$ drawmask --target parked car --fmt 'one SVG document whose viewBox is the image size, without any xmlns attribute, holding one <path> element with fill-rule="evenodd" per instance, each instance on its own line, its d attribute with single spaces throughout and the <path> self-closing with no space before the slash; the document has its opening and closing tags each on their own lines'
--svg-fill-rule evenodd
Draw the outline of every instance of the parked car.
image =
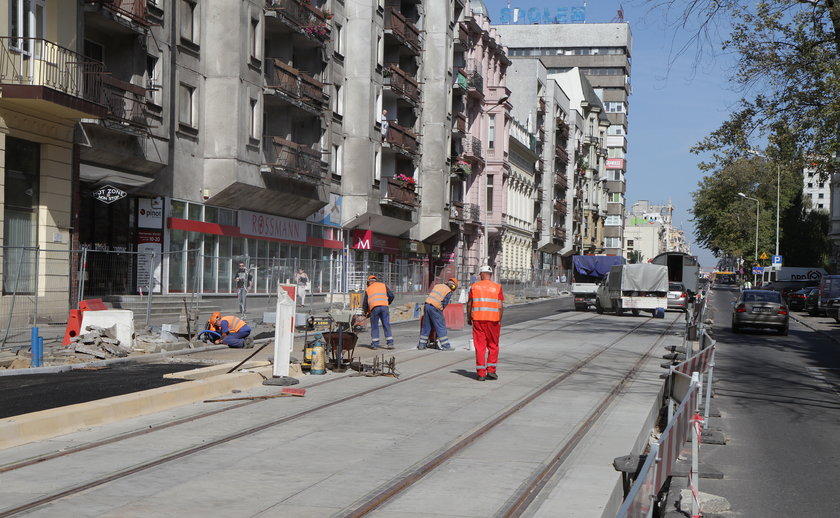
<svg viewBox="0 0 840 518">
<path fill-rule="evenodd" d="M 825 312 L 828 317 L 833 318 L 836 322 L 840 323 L 840 297 L 836 297 L 829 300 L 826 305 Z"/>
<path fill-rule="evenodd" d="M 805 304 L 804 303 L 803 311 L 813 315 L 819 303 L 819 290 L 818 286 L 813 288 L 810 288 L 810 290 L 806 297 Z"/>
<path fill-rule="evenodd" d="M 790 311 L 796 310 L 800 310 L 804 309 L 806 300 L 808 295 L 814 288 L 804 288 L 794 291 L 790 292 L 784 298 Z"/>
<path fill-rule="evenodd" d="M 741 292 L 733 308 L 731 326 L 731 330 L 736 333 L 745 327 L 769 328 L 774 329 L 781 335 L 788 335 L 789 319 L 788 308 L 785 304 L 779 292 L 767 290 L 755 290 L 749 289 Z"/>
<path fill-rule="evenodd" d="M 688 299 L 688 295 L 684 285 L 682 283 L 674 282 L 669 282 L 667 298 L 667 309 L 676 309 L 686 311 L 686 304 Z"/>
<path fill-rule="evenodd" d="M 829 300 L 840 297 L 840 275 L 824 275 L 820 282 L 818 300 L 816 306 L 809 311 L 809 315 L 814 316 L 825 314 L 825 309 Z"/>
</svg>

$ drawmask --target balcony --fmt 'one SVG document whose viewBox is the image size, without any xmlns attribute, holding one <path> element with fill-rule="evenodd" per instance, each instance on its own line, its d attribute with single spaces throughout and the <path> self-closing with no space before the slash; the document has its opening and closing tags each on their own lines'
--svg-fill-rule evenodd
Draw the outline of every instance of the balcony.
<svg viewBox="0 0 840 518">
<path fill-rule="evenodd" d="M 464 206 L 463 202 L 456 202 L 452 201 L 450 205 L 449 210 L 449 216 L 450 220 L 462 221 L 465 219 Z"/>
<path fill-rule="evenodd" d="M 567 214 L 567 201 L 565 200 L 556 199 L 554 202 L 554 207 L 555 211 L 563 214 Z"/>
<path fill-rule="evenodd" d="M 104 104 L 108 107 L 108 112 L 102 124 L 112 128 L 116 125 L 107 122 L 115 122 L 117 127 L 144 132 L 148 129 L 149 125 L 145 109 L 146 105 L 146 88 L 119 80 L 109 75 L 102 75 Z"/>
<path fill-rule="evenodd" d="M 476 160 L 483 161 L 482 146 L 480 139 L 474 136 L 465 136 L 462 141 L 463 143 L 463 156 L 467 158 L 471 158 Z"/>
<path fill-rule="evenodd" d="M 388 178 L 385 191 L 380 203 L 413 209 L 419 206 L 418 196 L 415 190 L 414 184 L 412 184 L 392 178 Z"/>
<path fill-rule="evenodd" d="M 481 209 L 479 205 L 471 203 L 463 203 L 463 210 L 464 218 L 465 222 L 474 223 L 481 223 Z"/>
<path fill-rule="evenodd" d="M 601 147 L 602 145 L 601 140 L 603 140 L 599 137 L 597 137 L 592 135 L 588 135 L 584 137 L 584 142 L 585 144 L 594 145 Z"/>
<path fill-rule="evenodd" d="M 568 181 L 565 174 L 559 172 L 554 174 L 554 185 L 561 189 L 568 189 Z"/>
<path fill-rule="evenodd" d="M 266 88 L 276 89 L 286 96 L 295 105 L 319 116 L 328 103 L 328 98 L 323 89 L 324 85 L 316 79 L 288 65 L 281 60 L 275 58 L 267 64 Z"/>
<path fill-rule="evenodd" d="M 387 7 L 385 10 L 385 29 L 388 31 L 409 48 L 415 52 L 421 51 L 420 32 L 396 7 Z"/>
<path fill-rule="evenodd" d="M 540 96 L 539 98 L 538 96 L 538 105 L 537 112 L 540 113 L 545 113 L 546 111 L 546 102 L 544 96 Z"/>
<path fill-rule="evenodd" d="M 583 200 L 583 192 L 582 188 L 578 188 L 575 193 L 575 197 L 580 200 Z"/>
<path fill-rule="evenodd" d="M 553 227 L 552 230 L 552 234 L 553 238 L 565 241 L 567 235 L 566 230 L 560 227 Z"/>
<path fill-rule="evenodd" d="M 418 152 L 418 143 L 416 134 L 411 130 L 400 125 L 393 121 L 387 121 L 387 131 L 384 141 L 391 147 L 413 155 Z"/>
<path fill-rule="evenodd" d="M 539 203 L 542 203 L 544 200 L 544 195 L 542 190 L 537 190 L 535 193 L 535 201 Z"/>
<path fill-rule="evenodd" d="M 569 164 L 569 156 L 567 150 L 563 146 L 557 145 L 555 148 L 555 158 L 564 164 Z"/>
<path fill-rule="evenodd" d="M 481 73 L 481 61 L 474 59 L 469 59 L 466 64 L 465 73 L 467 80 L 467 94 L 478 99 L 484 99 L 484 88 L 483 77 Z"/>
<path fill-rule="evenodd" d="M 267 13 L 275 13 L 291 27 L 298 32 L 308 36 L 315 41 L 322 42 L 328 40 L 330 35 L 330 28 L 327 24 L 327 17 L 323 11 L 311 5 L 310 0 L 266 0 L 266 9 Z"/>
<path fill-rule="evenodd" d="M 147 0 L 88 0 L 87 4 L 94 4 L 100 6 L 103 10 L 111 13 L 111 17 L 116 21 L 122 21 L 139 24 L 143 31 L 151 25 L 147 17 Z"/>
<path fill-rule="evenodd" d="M 567 123 L 562 119 L 558 117 L 556 120 L 556 129 L 557 137 L 562 140 L 567 140 L 569 136 L 569 127 Z"/>
<path fill-rule="evenodd" d="M 544 172 L 544 161 L 542 158 L 538 158 L 536 162 L 535 167 L 537 172 L 541 173 Z"/>
<path fill-rule="evenodd" d="M 104 65 L 44 39 L 0 37 L 0 87 L 2 91 L 1 103 L 13 102 L 19 106 L 27 106 L 66 119 L 100 118 L 106 115 L 107 110 L 103 102 L 102 80 Z"/>
<path fill-rule="evenodd" d="M 453 126 L 453 132 L 457 132 L 463 135 L 466 133 L 467 121 L 466 114 L 462 112 L 456 115 Z"/>
<path fill-rule="evenodd" d="M 543 228 L 543 220 L 541 217 L 537 217 L 535 223 L 535 232 L 540 233 L 542 232 Z"/>
<path fill-rule="evenodd" d="M 264 136 L 266 161 L 273 171 L 282 175 L 286 178 L 310 184 L 317 184 L 322 182 L 329 165 L 321 160 L 321 152 L 310 148 L 305 145 L 292 142 L 276 136 Z"/>
<path fill-rule="evenodd" d="M 416 79 L 394 64 L 388 64 L 384 70 L 385 75 L 384 80 L 386 86 L 390 86 L 390 89 L 396 94 L 409 100 L 415 105 L 420 102 L 420 93 Z"/>
</svg>

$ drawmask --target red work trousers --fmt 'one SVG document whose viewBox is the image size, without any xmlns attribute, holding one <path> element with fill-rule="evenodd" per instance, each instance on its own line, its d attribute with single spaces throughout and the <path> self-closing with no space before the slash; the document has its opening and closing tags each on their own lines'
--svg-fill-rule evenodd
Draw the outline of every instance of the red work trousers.
<svg viewBox="0 0 840 518">
<path fill-rule="evenodd" d="M 485 376 L 489 373 L 495 373 L 497 365 L 499 350 L 499 341 L 501 325 L 499 321 L 483 321 L 473 320 L 472 326 L 474 346 L 476 354 L 476 367 L 478 376 Z"/>
</svg>

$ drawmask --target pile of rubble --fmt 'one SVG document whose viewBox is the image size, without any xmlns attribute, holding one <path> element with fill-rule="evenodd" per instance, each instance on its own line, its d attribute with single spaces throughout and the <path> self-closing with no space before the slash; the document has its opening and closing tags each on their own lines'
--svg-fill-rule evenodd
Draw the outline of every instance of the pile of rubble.
<svg viewBox="0 0 840 518">
<path fill-rule="evenodd" d="M 116 337 L 116 326 L 109 327 L 87 326 L 84 332 L 77 336 L 72 338 L 70 345 L 76 353 L 89 355 L 101 359 L 116 357 L 127 357 L 131 351 L 130 344 L 120 344 L 120 342 Z"/>
</svg>

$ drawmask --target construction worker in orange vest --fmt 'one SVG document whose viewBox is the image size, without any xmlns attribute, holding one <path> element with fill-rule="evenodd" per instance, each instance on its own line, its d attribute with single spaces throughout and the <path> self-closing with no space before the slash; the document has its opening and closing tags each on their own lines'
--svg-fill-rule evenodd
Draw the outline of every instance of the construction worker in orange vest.
<svg viewBox="0 0 840 518">
<path fill-rule="evenodd" d="M 480 280 L 471 286 L 467 307 L 467 323 L 472 325 L 474 346 L 476 354 L 477 381 L 497 380 L 498 376 L 496 372 L 499 352 L 499 340 L 502 318 L 504 309 L 503 304 L 504 298 L 501 285 L 491 281 L 493 269 L 489 266 L 484 264 L 479 270 Z"/>
<path fill-rule="evenodd" d="M 417 348 L 421 350 L 426 348 L 428 344 L 432 327 L 437 337 L 440 350 L 445 351 L 453 350 L 448 341 L 446 324 L 443 311 L 450 302 L 452 294 L 457 288 L 458 284 L 456 279 L 450 278 L 445 283 L 437 284 L 432 290 L 425 301 L 423 317 L 418 347 Z"/>
<path fill-rule="evenodd" d="M 209 329 L 213 330 L 221 334 L 220 338 L 215 341 L 216 344 L 225 344 L 232 348 L 247 348 L 253 346 L 253 341 L 249 337 L 251 329 L 244 320 L 234 316 L 228 316 L 222 317 L 220 312 L 214 312 L 208 321 Z"/>
<path fill-rule="evenodd" d="M 370 318 L 371 326 L 371 349 L 375 349 L 379 348 L 379 325 L 381 321 L 386 342 L 385 349 L 394 349 L 394 340 L 392 334 L 390 325 L 389 306 L 393 300 L 394 296 L 390 289 L 374 275 L 369 275 L 367 279 L 367 287 L 363 298 L 362 305 L 363 312 Z"/>
</svg>

